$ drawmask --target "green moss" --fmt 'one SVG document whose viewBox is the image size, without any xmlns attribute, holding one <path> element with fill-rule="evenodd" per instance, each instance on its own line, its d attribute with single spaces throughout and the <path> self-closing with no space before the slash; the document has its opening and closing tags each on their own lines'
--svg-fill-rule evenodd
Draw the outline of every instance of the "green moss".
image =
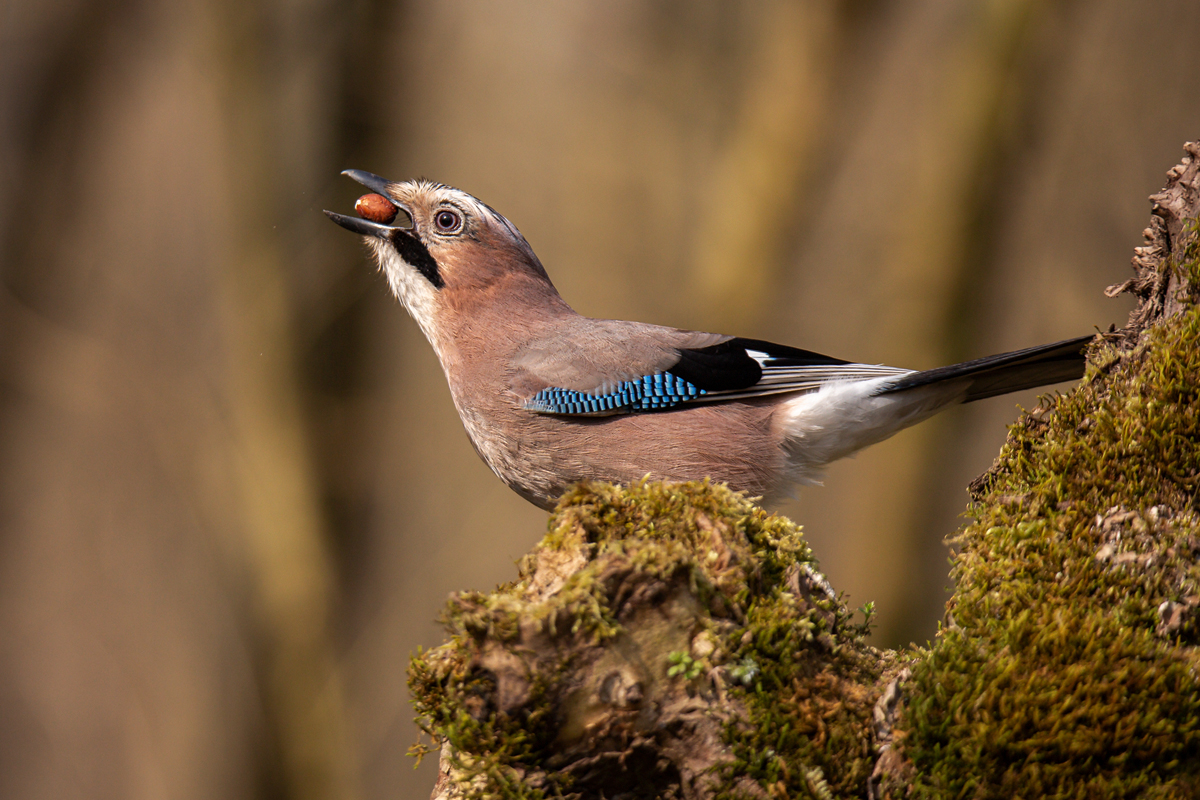
<svg viewBox="0 0 1200 800">
<path fill-rule="evenodd" d="M 914 768 L 914 797 L 1200 797 L 1200 655 L 1194 624 L 1163 631 L 1159 606 L 1200 595 L 1200 530 L 1197 525 L 1197 489 L 1200 484 L 1200 313 L 1193 309 L 1150 330 L 1133 353 L 1098 352 L 1082 387 L 1052 400 L 1014 426 L 986 493 L 970 509 L 976 521 L 961 531 L 953 573 L 959 587 L 949 607 L 949 625 L 914 669 L 901 729 L 902 749 Z M 1194 281 L 1198 272 L 1194 254 L 1180 270 Z"/>
<path fill-rule="evenodd" d="M 707 483 L 669 484 L 645 482 L 625 488 L 601 484 L 581 485 L 563 497 L 543 542 L 521 562 L 518 580 L 489 594 L 467 593 L 452 597 L 443 619 L 452 640 L 411 660 L 410 682 L 421 727 L 436 741 L 452 744 L 458 771 L 475 796 L 538 798 L 570 793 L 571 775 L 558 754 L 588 726 L 566 719 L 593 700 L 581 699 L 577 684 L 614 644 L 624 648 L 630 600 L 640 586 L 679 588 L 687 598 L 683 633 L 665 635 L 650 670 L 660 675 L 656 691 L 663 706 L 673 697 L 705 696 L 717 715 L 741 708 L 725 727 L 728 750 L 719 797 L 738 797 L 748 777 L 762 790 L 798 797 L 861 796 L 872 764 L 868 734 L 876 681 L 887 658 L 862 644 L 866 624 L 856 624 L 813 569 L 813 557 L 798 527 L 784 518 L 768 514 L 739 494 Z M 497 647 L 506 649 L 501 664 L 529 677 L 529 696 L 505 704 L 494 664 Z M 566 581 L 548 588 L 540 585 L 558 559 Z"/>
<path fill-rule="evenodd" d="M 1180 280 L 1184 295 L 1179 300 L 1190 305 L 1195 305 L 1200 299 L 1200 219 L 1194 219 L 1187 222 L 1178 239 L 1184 242 L 1184 249 L 1179 258 L 1168 261 L 1167 268 Z"/>
<path fill-rule="evenodd" d="M 865 627 L 852 625 L 844 608 L 828 597 L 806 599 L 791 592 L 777 589 L 755 600 L 748 610 L 745 629 L 738 631 L 730 645 L 731 660 L 740 666 L 743 686 L 730 691 L 743 702 L 748 712 L 745 719 L 731 726 L 728 733 L 735 760 L 722 769 L 731 787 L 738 776 L 746 776 L 774 796 L 804 798 L 861 797 L 874 762 L 870 729 L 879 678 L 892 659 L 862 644 Z M 732 788 L 716 797 L 748 797 L 752 795 Z"/>
<path fill-rule="evenodd" d="M 474 781 L 480 797 L 497 797 L 518 800 L 541 800 L 547 796 L 541 788 L 529 786 L 524 780 L 523 772 L 512 767 L 534 762 L 549 744 L 542 722 L 550 710 L 545 701 L 546 680 L 539 680 L 525 713 L 515 716 L 494 713 L 488 709 L 495 686 L 491 675 L 471 664 L 469 649 L 458 639 L 439 647 L 413 655 L 409 668 L 409 686 L 419 713 L 417 721 L 422 730 L 440 742 L 448 743 L 455 754 L 455 766 L 467 781 Z M 419 760 L 431 751 L 427 744 L 419 743 L 409 750 Z"/>
</svg>

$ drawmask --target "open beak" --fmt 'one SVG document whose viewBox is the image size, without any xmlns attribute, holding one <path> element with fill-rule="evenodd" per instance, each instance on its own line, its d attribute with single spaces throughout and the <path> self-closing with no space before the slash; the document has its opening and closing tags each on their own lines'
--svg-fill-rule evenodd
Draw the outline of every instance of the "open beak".
<svg viewBox="0 0 1200 800">
<path fill-rule="evenodd" d="M 366 171 L 354 169 L 346 169 L 341 174 L 349 177 L 372 191 L 392 200 L 389 188 L 391 182 L 382 177 Z"/>
<path fill-rule="evenodd" d="M 345 215 L 326 210 L 323 212 L 337 224 L 357 234 L 387 239 L 394 230 L 408 230 L 401 226 L 390 226 L 355 217 Z M 374 192 L 386 198 L 407 214 L 408 212 L 393 199 L 388 189 L 390 182 L 380 176 L 361 170 L 349 169 L 340 173 L 349 177 Z"/>
<path fill-rule="evenodd" d="M 352 217 L 327 210 L 323 210 L 325 214 L 336 223 L 346 229 L 358 234 L 387 239 L 396 228 L 372 222 L 358 217 Z"/>
</svg>

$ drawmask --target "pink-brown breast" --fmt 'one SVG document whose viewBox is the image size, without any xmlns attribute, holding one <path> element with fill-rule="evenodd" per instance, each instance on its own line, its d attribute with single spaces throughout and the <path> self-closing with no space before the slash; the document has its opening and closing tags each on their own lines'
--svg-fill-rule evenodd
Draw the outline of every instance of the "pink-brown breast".
<svg viewBox="0 0 1200 800">
<path fill-rule="evenodd" d="M 474 447 L 491 469 L 514 490 L 541 507 L 551 508 L 564 490 L 577 481 L 598 480 L 628 484 L 644 477 L 678 481 L 710 478 L 756 496 L 772 496 L 782 488 L 776 484 L 784 469 L 785 455 L 772 431 L 773 408 L 768 401 L 734 402 L 696 406 L 677 410 L 598 417 L 545 415 L 520 408 L 518 398 L 506 393 L 455 393 L 455 402 Z"/>
</svg>

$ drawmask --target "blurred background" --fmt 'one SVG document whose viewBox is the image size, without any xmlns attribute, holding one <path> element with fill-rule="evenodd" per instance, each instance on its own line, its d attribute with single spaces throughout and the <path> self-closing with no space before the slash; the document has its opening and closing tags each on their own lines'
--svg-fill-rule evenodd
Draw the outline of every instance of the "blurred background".
<svg viewBox="0 0 1200 800">
<path fill-rule="evenodd" d="M 1124 320 L 1131 306 L 1101 292 L 1126 277 L 1154 192 L 1200 130 L 1200 5 L 1190 0 L 919 0 L 467 2 L 352 0 L 0 0 L 0 798 L 426 798 L 435 760 L 414 771 L 405 751 L 415 738 L 404 680 L 408 654 L 441 639 L 435 618 L 448 593 L 513 579 L 515 560 L 543 535 L 547 516 L 510 493 L 474 456 L 432 353 L 354 238 L 322 217 L 322 207 L 348 212 L 361 189 L 337 173 L 351 166 L 398 179 L 422 176 L 462 187 L 506 214 L 533 244 L 563 294 L 580 312 L 770 339 L 859 361 L 923 368 L 1090 332 Z M 804 526 L 828 575 L 853 606 L 877 602 L 879 647 L 924 641 L 934 634 L 948 587 L 945 538 L 959 524 L 969 481 L 989 466 L 1028 393 L 960 408 L 839 465 L 783 510 Z"/>
</svg>

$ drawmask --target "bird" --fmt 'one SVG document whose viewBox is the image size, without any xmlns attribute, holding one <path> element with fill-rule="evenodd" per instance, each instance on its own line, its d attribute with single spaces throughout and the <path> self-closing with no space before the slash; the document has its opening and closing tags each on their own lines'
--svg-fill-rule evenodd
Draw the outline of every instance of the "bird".
<svg viewBox="0 0 1200 800">
<path fill-rule="evenodd" d="M 358 201 L 363 218 L 324 211 L 335 223 L 363 237 L 392 291 L 417 324 L 439 358 L 455 406 L 475 451 L 499 478 L 523 498 L 548 511 L 571 486 L 589 480 L 629 485 L 646 478 L 675 482 L 709 479 L 774 505 L 787 499 L 802 485 L 819 483 L 827 466 L 953 405 L 1082 377 L 1089 335 L 922 371 L 853 362 L 761 340 L 627 321 L 589 318 L 574 311 L 560 295 L 529 243 L 505 217 L 467 192 L 426 180 L 394 182 L 358 169 L 342 172 L 387 201 L 367 194 Z M 386 213 L 371 210 L 371 203 L 382 204 Z M 396 225 L 397 209 L 408 218 Z"/>
</svg>

